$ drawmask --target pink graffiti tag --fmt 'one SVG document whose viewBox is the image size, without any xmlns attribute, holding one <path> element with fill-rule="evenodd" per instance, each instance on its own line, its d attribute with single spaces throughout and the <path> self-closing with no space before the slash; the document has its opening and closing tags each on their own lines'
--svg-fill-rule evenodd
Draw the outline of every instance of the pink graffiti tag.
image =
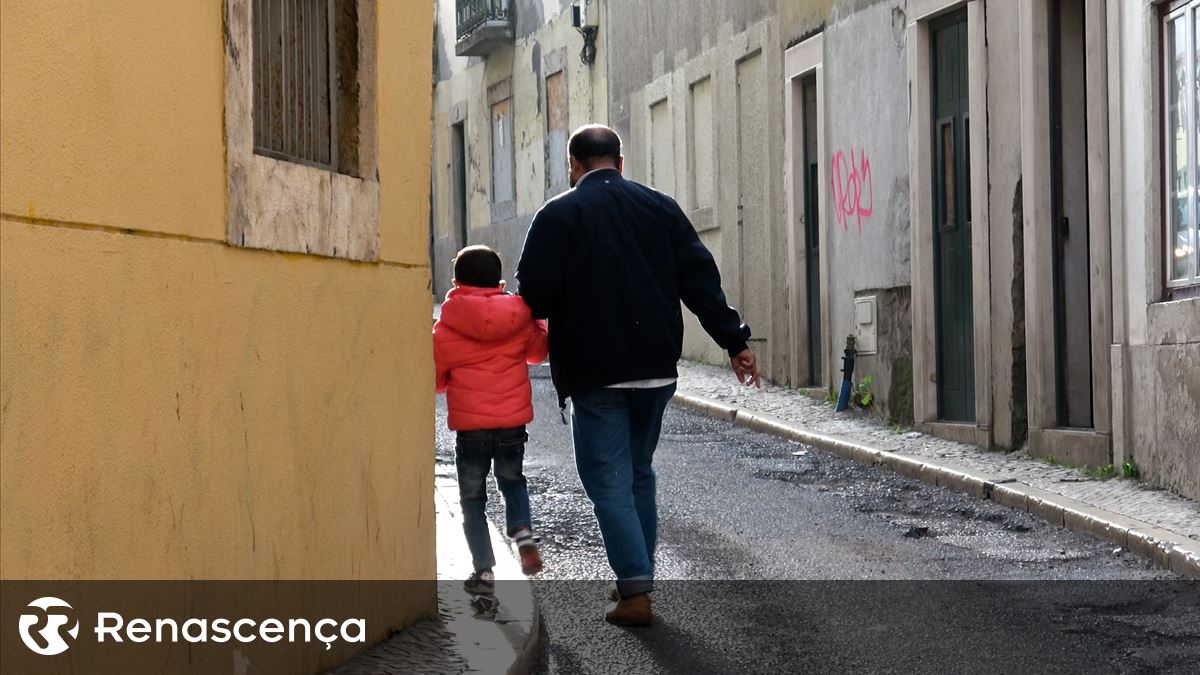
<svg viewBox="0 0 1200 675">
<path fill-rule="evenodd" d="M 834 154 L 831 163 L 831 178 L 836 219 L 844 231 L 848 229 L 850 219 L 856 219 L 858 234 L 862 235 L 862 221 L 864 217 L 870 217 L 873 212 L 873 185 L 870 161 L 864 150 L 860 150 L 857 163 L 853 149 L 850 149 L 848 162 L 844 152 L 840 150 Z"/>
</svg>

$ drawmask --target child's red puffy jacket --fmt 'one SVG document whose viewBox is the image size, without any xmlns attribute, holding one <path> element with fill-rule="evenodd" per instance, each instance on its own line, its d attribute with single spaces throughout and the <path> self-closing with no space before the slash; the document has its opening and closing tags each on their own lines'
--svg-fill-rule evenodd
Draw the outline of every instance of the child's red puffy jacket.
<svg viewBox="0 0 1200 675">
<path fill-rule="evenodd" d="M 447 393 L 448 427 L 455 431 L 520 427 L 534 418 L 527 365 L 543 361 L 548 353 L 546 322 L 533 320 L 529 309 L 521 297 L 505 293 L 503 287 L 487 288 L 461 286 L 450 290 L 442 307 L 440 320 L 433 327 L 437 391 Z"/>
</svg>

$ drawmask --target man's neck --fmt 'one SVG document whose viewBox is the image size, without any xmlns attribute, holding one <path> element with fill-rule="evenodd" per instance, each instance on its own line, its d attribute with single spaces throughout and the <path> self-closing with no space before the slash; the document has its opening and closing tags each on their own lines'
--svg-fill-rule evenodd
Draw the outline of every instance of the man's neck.
<svg viewBox="0 0 1200 675">
<path fill-rule="evenodd" d="M 607 170 L 618 170 L 615 165 L 608 164 L 606 165 L 598 166 L 589 170 L 580 177 L 576 182 L 575 187 L 579 187 L 584 181 L 596 173 Z"/>
</svg>

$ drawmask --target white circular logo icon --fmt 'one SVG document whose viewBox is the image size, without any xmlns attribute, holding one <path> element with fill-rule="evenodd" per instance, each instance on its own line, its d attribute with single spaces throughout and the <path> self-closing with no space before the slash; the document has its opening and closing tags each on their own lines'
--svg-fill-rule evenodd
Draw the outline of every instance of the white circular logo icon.
<svg viewBox="0 0 1200 675">
<path fill-rule="evenodd" d="M 67 602 L 48 596 L 35 600 L 28 605 L 27 612 L 22 614 L 19 619 L 19 628 L 22 641 L 30 650 L 41 655 L 56 655 L 66 651 L 70 646 L 63 636 L 64 631 L 73 639 L 78 637 L 79 625 L 72 615 L 73 608 Z M 72 620 L 73 624 L 70 628 L 66 627 Z"/>
</svg>

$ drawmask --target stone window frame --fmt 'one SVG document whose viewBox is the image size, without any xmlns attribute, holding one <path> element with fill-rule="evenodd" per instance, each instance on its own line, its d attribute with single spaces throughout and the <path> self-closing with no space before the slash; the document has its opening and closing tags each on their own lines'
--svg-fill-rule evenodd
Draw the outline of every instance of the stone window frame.
<svg viewBox="0 0 1200 675">
<path fill-rule="evenodd" d="M 1147 89 L 1149 95 L 1142 102 L 1144 117 L 1147 123 L 1143 133 L 1146 139 L 1147 173 L 1143 184 L 1144 190 L 1143 209 L 1147 246 L 1143 284 L 1145 319 L 1143 340 L 1134 343 L 1157 346 L 1183 343 L 1200 334 L 1200 295 L 1195 294 L 1200 287 L 1191 285 L 1170 290 L 1166 285 L 1165 233 L 1163 171 L 1167 160 L 1160 145 L 1165 125 L 1165 112 L 1162 108 L 1163 97 L 1161 76 L 1163 47 L 1161 23 L 1163 8 L 1171 4 L 1168 0 L 1142 0 L 1140 17 L 1151 24 L 1143 27 L 1146 40 L 1142 54 L 1144 75 L 1150 85 Z M 1135 195 L 1118 194 L 1114 195 L 1114 201 L 1120 202 L 1135 199 Z M 1121 309 L 1121 321 L 1129 321 L 1124 314 L 1136 311 L 1131 307 Z M 1109 2 L 1110 13 L 1119 12 L 1119 5 Z M 1134 226 L 1133 222 L 1123 223 L 1126 228 Z M 1137 283 L 1132 277 L 1125 283 Z M 1130 339 L 1123 332 L 1122 339 Z M 1111 84 L 1118 92 L 1120 87 Z"/>
<path fill-rule="evenodd" d="M 376 0 L 356 0 L 358 23 L 358 80 L 359 88 L 357 176 L 254 153 L 253 121 L 252 0 L 224 0 L 223 11 L 225 82 L 225 136 L 227 181 L 227 243 L 236 246 L 375 262 L 379 257 L 379 195 L 376 93 Z"/>
<path fill-rule="evenodd" d="M 1128 207 L 1141 218 L 1117 217 L 1112 220 L 1113 230 L 1141 229 L 1147 243 L 1142 258 L 1126 260 L 1127 254 L 1122 248 L 1113 248 L 1114 267 L 1121 270 L 1114 279 L 1114 296 L 1125 300 L 1114 303 L 1114 339 L 1141 345 L 1178 344 L 1200 333 L 1200 298 L 1194 285 L 1170 290 L 1165 283 L 1166 274 L 1163 172 L 1166 160 L 1161 146 L 1165 116 L 1162 106 L 1162 8 L 1171 4 L 1170 0 L 1139 0 L 1135 13 L 1144 40 L 1138 53 L 1142 75 L 1147 85 L 1139 107 L 1144 123 L 1139 130 L 1145 149 L 1142 178 L 1127 194 L 1125 190 L 1112 190 L 1112 213 L 1123 214 Z M 1121 34 L 1109 34 L 1108 39 L 1109 55 L 1110 123 L 1113 130 L 1123 129 L 1127 123 L 1122 111 L 1121 50 L 1133 48 L 1121 46 Z M 1109 148 L 1115 167 L 1127 161 L 1121 153 L 1121 137 L 1115 131 Z M 1110 22 L 1117 25 L 1125 18 L 1121 12 L 1125 5 L 1109 1 L 1106 5 Z M 1144 333 L 1136 339 L 1128 332 L 1138 325 Z M 1139 316 L 1145 310 L 1144 322 Z"/>
<path fill-rule="evenodd" d="M 804 203 L 806 173 L 795 169 L 797 159 L 803 160 L 803 122 L 804 108 L 801 86 L 805 76 L 814 75 L 816 82 L 816 120 L 818 151 L 818 224 L 824 230 L 828 223 L 827 173 L 824 102 L 825 97 L 823 51 L 823 33 L 819 33 L 787 49 L 784 55 L 784 86 L 786 149 L 785 166 L 788 218 L 788 240 L 790 325 L 793 339 L 789 341 L 791 379 L 793 383 L 809 382 L 814 374 L 809 372 L 809 361 L 803 355 L 813 348 L 808 341 L 808 325 L 806 259 L 803 253 Z M 819 256 L 820 308 L 821 344 L 815 347 L 821 352 L 821 372 L 814 375 L 821 384 L 815 388 L 822 389 L 832 385 L 830 355 L 833 349 L 829 327 L 830 321 L 828 236 L 822 231 L 818 241 Z"/>
</svg>

